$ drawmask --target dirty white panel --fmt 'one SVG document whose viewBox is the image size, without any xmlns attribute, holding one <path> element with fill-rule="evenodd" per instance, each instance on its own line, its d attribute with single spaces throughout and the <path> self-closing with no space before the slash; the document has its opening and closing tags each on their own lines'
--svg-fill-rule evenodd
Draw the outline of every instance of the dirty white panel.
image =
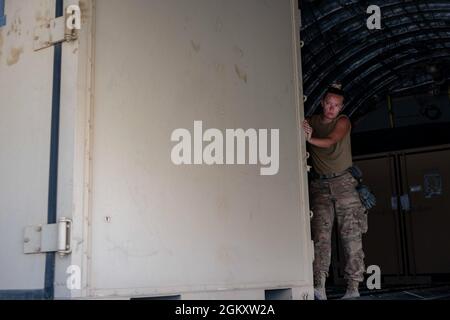
<svg viewBox="0 0 450 320">
<path fill-rule="evenodd" d="M 302 188 L 299 175 L 298 134 L 294 59 L 292 37 L 293 31 L 291 2 L 287 0 L 150 0 L 97 0 L 96 7 L 95 107 L 93 128 L 92 242 L 90 284 L 93 294 L 161 294 L 180 291 L 253 287 L 270 288 L 310 284 L 310 254 L 309 227 L 305 223 L 305 203 L 301 203 Z M 259 166 L 174 166 L 169 158 L 174 144 L 170 140 L 172 131 L 178 128 L 188 128 L 192 133 L 194 120 L 203 120 L 206 128 L 280 129 L 280 172 L 274 176 L 260 176 Z"/>
<path fill-rule="evenodd" d="M 7 25 L 0 28 L 0 184 L 0 241 L 2 245 L 0 259 L 0 290 L 21 289 L 42 289 L 44 285 L 45 255 L 23 255 L 23 230 L 27 225 L 47 224 L 47 212 L 49 168 L 51 109 L 53 62 L 53 50 L 48 49 L 38 52 L 33 51 L 33 33 L 35 27 L 53 17 L 55 9 L 53 0 L 6 0 Z"/>
</svg>

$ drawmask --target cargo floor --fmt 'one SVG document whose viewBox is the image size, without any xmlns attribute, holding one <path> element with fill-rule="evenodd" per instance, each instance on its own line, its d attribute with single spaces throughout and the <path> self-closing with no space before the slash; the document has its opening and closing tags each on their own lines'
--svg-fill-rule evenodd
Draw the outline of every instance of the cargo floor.
<svg viewBox="0 0 450 320">
<path fill-rule="evenodd" d="M 365 290 L 361 290 L 361 297 L 354 300 L 450 300 L 450 285 L 435 285 L 437 286 L 394 287 L 373 291 Z M 336 287 L 327 289 L 327 295 L 330 300 L 340 299 L 345 294 L 345 288 L 338 288 Z"/>
</svg>

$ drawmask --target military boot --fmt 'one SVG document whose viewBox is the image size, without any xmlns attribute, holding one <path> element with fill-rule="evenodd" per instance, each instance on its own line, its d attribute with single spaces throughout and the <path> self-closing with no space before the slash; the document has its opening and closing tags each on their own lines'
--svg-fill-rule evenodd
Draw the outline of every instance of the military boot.
<svg viewBox="0 0 450 320">
<path fill-rule="evenodd" d="M 347 284 L 347 288 L 346 293 L 342 298 L 343 299 L 351 299 L 358 298 L 360 297 L 359 290 L 359 282 L 351 280 L 349 280 Z"/>
<path fill-rule="evenodd" d="M 325 284 L 327 275 L 326 274 L 326 273 L 321 272 L 320 274 L 314 277 L 315 286 L 314 287 L 314 294 L 315 300 L 327 300 Z"/>
</svg>

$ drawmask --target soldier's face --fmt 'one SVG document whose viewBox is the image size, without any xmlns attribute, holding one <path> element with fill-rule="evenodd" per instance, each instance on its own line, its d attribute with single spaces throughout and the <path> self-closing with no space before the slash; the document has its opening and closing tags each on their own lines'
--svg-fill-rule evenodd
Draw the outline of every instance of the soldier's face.
<svg viewBox="0 0 450 320">
<path fill-rule="evenodd" d="M 332 94 L 328 94 L 322 101 L 323 113 L 324 117 L 331 120 L 335 119 L 339 114 L 342 110 L 344 101 L 344 97 L 338 95 Z"/>
</svg>

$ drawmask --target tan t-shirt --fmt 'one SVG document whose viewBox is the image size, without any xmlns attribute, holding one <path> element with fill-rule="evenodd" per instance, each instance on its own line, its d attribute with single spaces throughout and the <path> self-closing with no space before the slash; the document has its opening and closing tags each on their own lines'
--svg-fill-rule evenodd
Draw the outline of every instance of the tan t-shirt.
<svg viewBox="0 0 450 320">
<path fill-rule="evenodd" d="M 352 166 L 352 156 L 351 145 L 350 130 L 343 139 L 334 145 L 328 148 L 321 148 L 309 144 L 309 150 L 314 170 L 319 174 L 330 174 L 343 172 Z M 309 121 L 310 125 L 314 130 L 313 137 L 318 138 L 326 138 L 334 129 L 338 120 L 347 116 L 343 115 L 338 116 L 335 120 L 328 124 L 321 123 L 321 115 L 313 115 Z"/>
</svg>

